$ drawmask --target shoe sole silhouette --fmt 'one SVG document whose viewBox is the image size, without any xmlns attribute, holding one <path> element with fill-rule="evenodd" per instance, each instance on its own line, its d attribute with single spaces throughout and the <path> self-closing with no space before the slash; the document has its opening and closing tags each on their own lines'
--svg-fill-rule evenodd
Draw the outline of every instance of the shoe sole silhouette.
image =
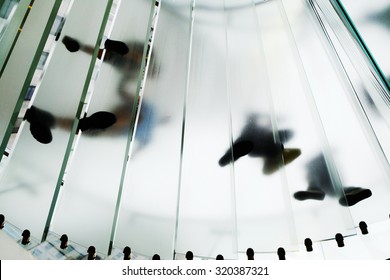
<svg viewBox="0 0 390 280">
<path fill-rule="evenodd" d="M 51 143 L 53 138 L 52 135 L 51 131 L 49 127 L 39 122 L 32 122 L 34 123 L 30 123 L 30 131 L 33 137 L 39 142 L 43 144 L 47 144 Z"/>
<path fill-rule="evenodd" d="M 371 190 L 362 188 L 360 189 L 354 190 L 350 192 L 344 194 L 346 196 L 339 199 L 339 203 L 343 206 L 352 206 L 363 200 L 368 198 L 372 196 L 372 194 Z"/>
<path fill-rule="evenodd" d="M 301 201 L 309 199 L 314 200 L 323 200 L 325 197 L 325 193 L 319 190 L 318 191 L 314 190 L 311 190 L 307 191 L 299 191 L 295 193 L 294 194 L 294 198 Z"/>
<path fill-rule="evenodd" d="M 250 141 L 244 140 L 233 144 L 232 151 L 233 149 L 233 157 L 232 159 L 232 154 L 230 148 L 225 154 L 219 161 L 219 165 L 223 167 L 234 161 L 238 160 L 239 158 L 249 154 L 253 149 L 253 143 Z"/>
<path fill-rule="evenodd" d="M 127 54 L 129 51 L 129 50 L 128 46 L 124 43 L 120 41 L 118 41 L 107 39 L 104 45 L 106 50 L 108 50 L 114 52 L 118 54 L 123 55 Z"/>
<path fill-rule="evenodd" d="M 301 155 L 301 150 L 299 149 L 293 148 L 291 149 L 283 149 L 282 153 L 283 157 L 279 155 L 274 157 L 266 158 L 264 162 L 263 170 L 263 174 L 267 175 L 271 175 L 282 167 L 288 165 Z"/>
<path fill-rule="evenodd" d="M 24 119 L 30 123 L 30 131 L 33 137 L 39 142 L 43 144 L 47 144 L 51 142 L 53 138 L 51 132 L 51 128 L 55 126 L 55 120 L 54 116 L 50 113 L 46 111 L 39 109 L 32 105 L 26 112 Z"/>
<path fill-rule="evenodd" d="M 112 113 L 110 112 L 100 111 L 91 115 L 91 116 L 80 119 L 78 127 L 81 131 L 105 129 L 113 125 L 116 121 L 116 116 Z"/>
<path fill-rule="evenodd" d="M 62 41 L 66 48 L 69 52 L 76 52 L 80 49 L 80 45 L 77 40 L 74 39 L 68 36 L 64 36 L 62 40 Z"/>
</svg>

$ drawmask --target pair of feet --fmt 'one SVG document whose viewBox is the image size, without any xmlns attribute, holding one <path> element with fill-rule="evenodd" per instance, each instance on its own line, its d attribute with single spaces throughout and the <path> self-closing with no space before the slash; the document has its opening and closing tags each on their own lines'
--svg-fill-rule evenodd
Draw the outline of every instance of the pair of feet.
<svg viewBox="0 0 390 280">
<path fill-rule="evenodd" d="M 358 187 L 350 187 L 344 189 L 345 196 L 340 198 L 339 200 L 339 204 L 343 206 L 352 206 L 365 199 L 370 197 L 372 194 L 371 190 L 369 189 L 362 188 Z M 301 201 L 309 199 L 316 200 L 324 200 L 326 193 L 319 189 L 310 189 L 312 190 L 303 191 L 299 191 L 294 194 L 294 198 Z"/>
<path fill-rule="evenodd" d="M 30 131 L 33 137 L 39 142 L 43 144 L 47 144 L 52 142 L 53 137 L 51 131 L 51 129 L 55 127 L 56 123 L 55 117 L 50 113 L 46 111 L 40 109 L 34 106 L 30 107 L 25 114 L 24 120 L 27 120 L 30 124 Z M 100 111 L 95 113 L 88 117 L 85 117 L 79 120 L 78 128 L 77 130 L 85 131 L 90 129 L 97 130 L 105 129 L 113 125 L 116 121 L 116 117 L 113 113 L 102 111 Z"/>
<path fill-rule="evenodd" d="M 104 49 L 116 53 L 120 55 L 126 55 L 129 51 L 129 49 L 127 45 L 123 42 L 114 40 L 106 39 L 105 43 L 104 44 Z M 80 50 L 81 48 L 81 44 L 75 39 L 68 36 L 64 36 L 62 42 L 65 46 L 68 51 L 71 52 L 76 52 Z M 100 49 L 98 56 L 99 60 L 101 58 L 103 49 Z"/>
</svg>

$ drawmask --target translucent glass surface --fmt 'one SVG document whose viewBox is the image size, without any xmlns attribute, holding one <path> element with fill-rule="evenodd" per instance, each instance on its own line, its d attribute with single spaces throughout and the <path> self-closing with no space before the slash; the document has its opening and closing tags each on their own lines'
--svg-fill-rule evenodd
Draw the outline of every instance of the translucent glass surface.
<svg viewBox="0 0 390 280">
<path fill-rule="evenodd" d="M 388 1 L 384 0 L 374 0 L 369 2 L 361 0 L 340 0 L 341 4 L 344 6 L 365 43 L 374 57 L 374 58 L 379 65 L 381 69 L 388 78 L 390 77 L 390 67 L 388 63 L 390 56 L 387 48 L 386 47 L 390 42 L 390 5 Z"/>
<path fill-rule="evenodd" d="M 319 71 L 312 71 L 313 76 L 309 77 L 312 84 L 313 92 L 321 118 L 338 170 L 344 188 L 355 187 L 370 189 L 372 193 L 372 197 L 350 208 L 352 214 L 355 221 L 364 220 L 370 223 L 381 221 L 390 209 L 386 204 L 379 202 L 383 199 L 390 199 L 388 163 L 383 155 L 388 149 L 387 141 L 390 131 L 386 125 L 386 118 L 379 117 L 381 113 L 389 110 L 381 99 L 377 99 L 381 104 L 366 101 L 379 93 L 373 89 L 369 91 L 363 79 L 358 79 L 359 75 L 338 43 L 338 39 L 332 38 L 340 59 L 339 61 L 335 61 L 332 55 L 329 60 L 323 62 Z M 310 66 L 313 60 L 308 48 L 302 47 L 306 68 L 316 69 Z M 329 79 L 333 78 L 336 82 L 324 85 L 317 79 L 323 75 Z M 348 81 L 344 75 L 340 75 L 340 66 L 348 70 Z M 335 116 L 334 111 L 342 113 L 342 118 Z M 381 105 L 384 110 L 375 109 L 375 104 Z M 335 36 L 332 32 L 328 36 Z M 365 211 L 368 207 L 371 211 Z M 315 64 L 319 64 L 318 59 Z"/>
<path fill-rule="evenodd" d="M 55 1 L 47 3 L 37 3 L 31 11 L 24 25 L 23 32 L 21 32 L 9 56 L 9 52 L 15 38 L 16 34 L 5 34 L 1 42 L 1 65 L 3 66 L 7 59 L 7 67 L 1 72 L 0 85 L 0 95 L 1 99 L 0 106 L 0 138 L 1 142 L 0 146 L 1 154 L 4 151 L 21 106 L 22 101 L 25 93 L 23 90 L 27 90 L 28 84 L 30 80 L 35 69 L 34 62 L 41 54 L 36 50 L 43 47 L 45 41 L 44 37 L 46 26 L 47 28 L 50 16 L 54 8 L 59 6 L 59 1 Z M 26 5 L 23 0 L 18 7 L 24 11 L 16 11 L 15 18 L 17 29 L 26 11 Z M 26 45 L 31 47 L 26 49 Z M 10 26 L 11 29 L 16 27 Z"/>
<path fill-rule="evenodd" d="M 308 22 L 305 12 L 307 7 L 295 1 L 277 1 L 266 3 L 267 9 L 258 10 L 259 19 L 263 18 L 268 14 L 273 14 L 273 20 L 263 27 L 263 42 L 268 74 L 270 79 L 274 109 L 279 127 L 287 131 L 281 134 L 281 139 L 286 149 L 300 149 L 301 155 L 289 164 L 289 154 L 284 154 L 285 172 L 285 183 L 289 189 L 298 240 L 303 240 L 308 237 L 316 241 L 327 237 L 337 229 L 343 232 L 352 230 L 353 224 L 348 208 L 341 206 L 339 202 L 343 195 L 336 167 L 329 149 L 329 145 L 313 98 L 313 92 L 308 78 L 309 72 L 313 70 L 305 68 L 302 62 L 300 44 L 311 42 L 318 45 L 318 38 L 316 32 Z M 326 196 L 323 200 L 304 199 L 301 195 L 313 189 L 321 190 Z M 316 48 L 316 53 L 312 52 L 318 62 L 329 59 L 323 48 Z M 306 36 L 294 36 L 293 29 L 299 29 L 301 34 Z M 320 63 L 315 68 L 321 69 Z M 333 83 L 338 81 L 332 80 L 328 83 Z"/>
<path fill-rule="evenodd" d="M 244 1 L 244 7 L 237 10 L 225 11 L 225 23 L 227 34 L 227 91 L 230 110 L 230 115 L 227 121 L 231 123 L 231 133 L 232 149 L 228 151 L 234 154 L 239 149 L 240 141 L 248 141 L 255 146 L 249 156 L 237 159 L 234 163 L 233 172 L 234 180 L 232 184 L 235 188 L 238 252 L 245 252 L 249 246 L 260 252 L 272 252 L 282 245 L 290 249 L 297 246 L 296 232 L 285 172 L 279 170 L 283 163 L 280 151 L 279 120 L 282 116 L 274 111 L 269 77 L 267 72 L 266 57 L 271 58 L 264 50 L 263 40 L 277 40 L 278 36 L 274 27 L 279 14 L 277 9 L 272 11 L 273 3 L 263 3 L 255 7 L 251 1 Z M 227 7 L 234 2 L 225 1 Z M 269 38 L 269 34 L 275 34 Z"/>
<path fill-rule="evenodd" d="M 57 46 L 53 52 L 51 62 L 37 92 L 33 105 L 37 108 L 49 112 L 55 120 L 56 124 L 52 131 L 53 141 L 48 144 L 43 144 L 34 139 L 30 130 L 30 123 L 25 122 L 19 136 L 19 140 L 1 180 L 2 194 L 0 198 L 3 209 L 9 209 L 6 214 L 19 228 L 29 228 L 32 234 L 40 239 L 47 219 L 54 191 L 58 183 L 60 170 L 64 159 L 72 125 L 80 99 L 91 57 L 82 53 L 72 54 L 66 50 L 63 44 Z M 99 5 L 94 4 L 92 10 L 89 1 L 75 1 L 73 7 L 74 11 L 68 18 L 63 30 L 63 34 L 71 34 L 76 37 L 83 38 L 87 43 L 95 44 L 101 22 L 93 18 L 102 18 L 106 2 Z M 66 126 L 62 126 L 61 118 L 67 118 L 71 120 Z M 24 210 L 11 211 L 15 206 L 15 202 Z M 85 18 L 85 10 L 89 11 L 91 17 Z M 82 21 L 84 28 L 80 28 L 80 21 Z"/>
<path fill-rule="evenodd" d="M 233 257 L 237 250 L 236 245 L 236 226 L 234 216 L 234 191 L 229 167 L 221 168 L 218 164 L 219 159 L 230 145 L 229 105 L 227 93 L 226 58 L 227 58 L 225 20 L 223 1 L 213 1 L 214 10 L 203 10 L 197 7 L 202 5 L 202 1 L 197 1 L 194 10 L 194 16 L 191 53 L 188 86 L 184 119 L 184 130 L 180 188 L 178 223 L 175 251 L 184 254 L 189 250 L 193 251 L 196 256 L 215 256 L 220 253 L 229 258 Z"/>
<path fill-rule="evenodd" d="M 38 240 L 49 231 L 46 241 L 36 247 L 40 258 L 56 258 L 59 237 L 66 232 L 73 245 L 79 244 L 83 250 L 65 258 L 79 258 L 91 244 L 95 246 L 100 256 L 109 259 L 121 259 L 124 246 L 131 246 L 133 259 L 150 259 L 156 252 L 163 259 L 184 259 L 187 251 L 192 251 L 196 259 L 213 259 L 220 253 L 227 259 L 246 259 L 246 248 L 254 248 L 256 259 L 276 259 L 279 246 L 285 249 L 287 259 L 387 259 L 388 221 L 390 193 L 389 152 L 390 119 L 386 87 L 380 77 L 380 69 L 369 59 L 331 0 L 218 0 L 112 1 L 74 0 L 60 37 L 53 50 L 47 53 L 42 80 L 36 87 L 30 104 L 46 113 L 40 119 L 50 123 L 53 140 L 46 145 L 37 141 L 31 120 L 23 121 L 10 157 L 0 179 L 0 212 L 19 229 L 29 228 Z M 98 111 L 115 114 L 115 123 L 102 130 L 90 128 L 78 130 Z M 130 51 L 123 55 L 112 53 L 109 46 L 113 41 L 124 42 Z M 74 52 L 67 50 L 63 41 L 66 35 L 79 41 L 80 49 Z M 369 235 L 362 235 L 358 227 L 360 220 L 369 224 Z M 344 237 L 345 247 L 338 247 L 335 237 L 338 232 Z M 0 80 L 1 91 L 16 85 L 12 79 L 7 84 Z M 18 98 L 4 100 L 14 107 L 7 114 L 12 116 Z M 51 241 L 54 254 L 46 257 L 44 249 Z M 307 237 L 313 242 L 313 251 L 306 251 Z M 8 76 L 16 71 L 13 65 Z"/>
<path fill-rule="evenodd" d="M 190 45 L 191 1 L 165 1 L 161 4 L 152 52 L 152 56 L 143 93 L 140 118 L 138 122 L 131 148 L 131 152 L 126 172 L 114 245 L 120 248 L 130 246 L 133 252 L 143 253 L 149 257 L 158 252 L 162 259 L 172 259 L 176 229 L 178 192 L 180 165 L 183 112 L 186 89 L 189 49 Z"/>
<path fill-rule="evenodd" d="M 390 160 L 390 145 L 388 140 L 390 136 L 390 113 L 389 115 L 390 95 L 389 88 L 386 81 L 385 73 L 381 66 L 377 61 L 381 60 L 377 53 L 371 51 L 372 46 L 378 44 L 367 43 L 372 41 L 372 37 L 376 37 L 379 30 L 372 30 L 373 35 L 365 36 L 361 36 L 361 30 L 367 24 L 356 24 L 352 21 L 348 10 L 346 10 L 340 1 L 333 1 L 315 0 L 315 9 L 319 10 L 319 18 L 323 17 L 322 24 L 322 29 L 330 39 L 333 45 L 342 64 L 342 68 L 348 73 L 349 87 L 353 86 L 349 93 L 355 100 L 354 109 L 361 110 L 359 120 L 366 129 L 372 145 L 381 150 L 377 156 L 380 157 L 389 164 Z M 357 9 L 365 10 L 365 5 L 356 5 Z M 356 8 L 350 10 L 356 19 Z M 339 28 L 344 25 L 348 28 Z"/>
<path fill-rule="evenodd" d="M 140 72 L 145 39 L 147 36 L 151 2 L 141 1 L 122 1 L 112 31 L 109 35 L 110 39 L 126 42 L 129 49 L 127 56 L 122 57 L 111 53 L 112 57 L 105 57 L 87 109 L 87 116 L 100 111 L 110 112 L 116 115 L 116 123 L 104 131 L 96 132 L 85 131 L 80 136 L 67 172 L 63 189 L 55 213 L 52 230 L 58 234 L 67 232 L 76 243 L 94 245 L 99 252 L 107 253 L 114 216 L 119 188 L 122 176 L 123 164 L 126 159 L 126 149 L 132 111 L 136 97 L 138 79 Z M 77 25 L 83 22 L 83 18 L 79 17 Z M 84 231 L 79 231 L 81 226 Z"/>
<path fill-rule="evenodd" d="M 6 3 L 3 2 L 0 8 L 2 12 L 0 16 L 0 43 L 2 47 L 0 53 L 0 69 L 3 70 L 5 65 L 4 65 L 15 41 L 17 39 L 19 31 L 18 30 L 28 9 L 28 6 L 30 2 L 29 0 L 24 0 L 20 1 L 14 1 Z"/>
</svg>

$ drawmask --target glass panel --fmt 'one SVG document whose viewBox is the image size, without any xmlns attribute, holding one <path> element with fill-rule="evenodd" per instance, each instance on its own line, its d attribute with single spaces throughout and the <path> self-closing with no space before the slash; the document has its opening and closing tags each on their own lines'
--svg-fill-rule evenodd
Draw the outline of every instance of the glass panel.
<svg viewBox="0 0 390 280">
<path fill-rule="evenodd" d="M 278 1 L 266 2 L 268 11 L 258 9 L 259 22 L 262 28 L 262 39 L 268 73 L 271 87 L 274 109 L 276 114 L 276 121 L 282 131 L 280 138 L 284 145 L 285 150 L 283 154 L 286 178 L 293 210 L 293 216 L 296 226 L 298 240 L 302 243 L 305 238 L 310 238 L 314 241 L 330 238 L 335 232 L 349 233 L 354 232 L 354 226 L 349 209 L 340 203 L 343 198 L 343 190 L 339 176 L 317 108 L 313 95 L 313 90 L 319 90 L 323 95 L 328 93 L 323 89 L 339 84 L 338 79 L 331 77 L 325 81 L 319 73 L 329 60 L 327 52 L 323 49 L 315 27 L 307 16 L 307 5 L 302 1 Z M 310 56 L 312 63 L 307 65 L 303 63 L 303 57 Z M 268 15 L 273 15 L 267 26 L 262 20 Z M 313 80 L 320 83 L 321 87 L 314 87 Z M 294 149 L 299 149 L 301 153 L 294 161 L 297 151 Z"/>
<path fill-rule="evenodd" d="M 12 21 L 6 32 L 0 42 L 1 46 L 0 53 L 0 94 L 2 101 L 0 104 L 0 152 L 3 153 L 7 144 L 19 111 L 24 94 L 27 89 L 28 84 L 25 84 L 25 80 L 31 78 L 36 66 L 35 63 L 36 57 L 41 55 L 45 38 L 49 24 L 49 19 L 54 6 L 58 8 L 59 2 L 41 3 L 37 3 L 30 12 L 25 12 L 31 10 L 27 8 L 29 1 L 22 1 L 18 6 Z M 23 25 L 23 32 L 18 33 L 18 41 L 14 40 L 23 19 L 26 14 L 30 14 Z M 39 52 L 36 50 L 42 48 Z M 10 51 L 12 46 L 12 53 Z"/>
<path fill-rule="evenodd" d="M 25 17 L 29 12 L 28 6 L 31 0 L 22 0 L 19 4 L 19 1 L 11 0 L 0 2 L 0 43 L 2 47 L 0 51 L 0 76 L 3 71 L 3 67 L 11 50 L 13 45 L 20 34 L 21 30 L 19 29 Z"/>
<path fill-rule="evenodd" d="M 112 30 L 108 37 L 112 40 L 125 42 L 129 49 L 128 53 L 123 56 L 107 49 L 87 110 L 88 117 L 97 112 L 112 112 L 116 117 L 116 123 L 104 131 L 88 130 L 84 131 L 79 138 L 72 160 L 67 169 L 64 185 L 53 220 L 52 230 L 58 234 L 66 232 L 73 241 L 86 246 L 93 245 L 100 252 L 107 253 L 110 242 L 110 237 L 117 200 L 118 191 L 121 181 L 123 163 L 126 158 L 126 148 L 132 110 L 136 96 L 137 86 L 141 65 L 145 39 L 148 31 L 149 17 L 151 9 L 151 1 L 122 1 L 119 7 Z M 83 20 L 80 16 L 78 24 Z M 88 45 L 84 45 L 84 49 L 88 49 Z M 84 231 L 79 231 L 81 226 Z M 106 46 L 106 40 L 102 43 Z"/>
<path fill-rule="evenodd" d="M 2 193 L 0 197 L 0 203 L 10 221 L 20 228 L 29 228 L 32 235 L 41 239 L 50 206 L 57 183 L 59 174 L 66 151 L 71 129 L 62 127 L 62 118 L 70 118 L 72 123 L 78 107 L 82 90 L 90 63 L 91 57 L 82 53 L 72 54 L 67 51 L 64 45 L 60 43 L 54 50 L 44 77 L 36 91 L 36 96 L 33 103 L 35 107 L 49 113 L 32 117 L 29 122 L 24 122 L 21 127 L 19 139 L 8 165 L 4 172 L 0 185 Z M 71 12 L 64 27 L 64 34 L 71 34 L 80 38 L 91 44 L 95 44 L 101 21 L 96 21 L 96 17 L 102 19 L 106 2 L 99 5 L 91 1 L 75 1 Z M 38 142 L 32 135 L 32 131 L 38 132 L 38 138 L 44 136 L 43 140 L 47 140 L 45 131 L 51 128 L 52 140 L 48 145 Z M 38 5 L 36 9 L 44 14 L 50 13 L 47 7 L 42 6 L 40 10 Z M 85 18 L 85 10 L 89 13 L 90 17 Z M 15 208 L 18 204 L 23 210 Z M 46 1 L 38 1 L 38 3 L 46 3 Z M 80 28 L 81 21 L 84 28 Z M 42 125 L 42 121 L 48 122 Z"/>
<path fill-rule="evenodd" d="M 271 91 L 269 83 L 264 51 L 261 40 L 278 40 L 279 34 L 275 27 L 279 14 L 277 10 L 271 8 L 275 6 L 271 1 L 254 6 L 251 1 L 243 1 L 244 8 L 227 10 L 226 17 L 227 21 L 228 77 L 228 90 L 230 98 L 232 129 L 232 150 L 228 149 L 225 154 L 220 155 L 219 165 L 223 167 L 229 162 L 224 159 L 230 159 L 233 152 L 234 162 L 234 179 L 236 205 L 238 251 L 245 252 L 249 247 L 258 252 L 275 252 L 281 245 L 287 250 L 296 249 L 298 244 L 292 211 L 289 192 L 284 171 L 279 170 L 282 164 L 281 145 L 277 121 L 278 117 L 273 110 L 270 98 Z M 233 5 L 235 1 L 225 1 L 228 7 Z M 259 31 L 259 23 L 263 30 Z M 271 38 L 268 34 L 275 34 Z M 245 151 L 247 145 L 249 150 Z"/>
<path fill-rule="evenodd" d="M 390 66 L 387 62 L 389 61 L 390 57 L 387 46 L 390 42 L 390 5 L 388 0 L 373 0 L 369 2 L 361 0 L 341 0 L 342 5 L 343 5 L 358 31 L 376 61 L 386 76 L 390 79 Z"/>
<path fill-rule="evenodd" d="M 348 72 L 348 77 L 354 92 L 350 93 L 355 101 L 355 106 L 356 110 L 362 110 L 359 121 L 366 124 L 366 135 L 368 135 L 372 144 L 382 151 L 377 156 L 382 158 L 388 166 L 390 159 L 390 143 L 388 140 L 390 136 L 390 114 L 388 113 L 390 104 L 390 90 L 383 77 L 383 73 L 373 58 L 365 43 L 361 38 L 355 25 L 350 19 L 349 15 L 345 13 L 345 10 L 339 5 L 340 1 L 332 1 L 316 0 L 315 10 L 318 8 L 320 16 L 325 19 L 325 28 L 339 54 L 339 57 L 344 67 Z M 344 25 L 348 28 L 339 28 Z"/>
<path fill-rule="evenodd" d="M 183 110 L 187 76 L 191 19 L 190 14 L 191 0 L 184 1 L 165 1 L 161 4 L 152 52 L 152 59 L 150 64 L 141 106 L 141 114 L 136 131 L 126 175 L 121 203 L 115 246 L 119 247 L 130 246 L 133 252 L 139 252 L 151 256 L 157 252 L 162 259 L 173 259 L 173 242 L 175 233 L 177 202 L 178 182 L 180 167 L 180 153 L 182 129 Z"/>
<path fill-rule="evenodd" d="M 228 258 L 236 258 L 237 253 L 233 187 L 230 167 L 222 168 L 217 164 L 219 159 L 230 145 L 230 121 L 227 90 L 226 61 L 227 56 L 226 47 L 226 41 L 225 18 L 223 1 L 196 1 L 194 13 L 192 52 L 190 61 L 189 74 L 188 97 L 186 98 L 185 119 L 180 187 L 179 214 L 175 252 L 184 254 L 190 249 L 195 256 L 215 258 L 216 255 L 221 254 Z"/>
<path fill-rule="evenodd" d="M 372 196 L 357 204 L 350 207 L 353 217 L 355 221 L 364 220 L 370 223 L 382 221 L 389 211 L 386 201 L 390 200 L 390 175 L 386 158 L 384 152 L 390 147 L 386 141 L 390 136 L 390 131 L 385 123 L 385 119 L 380 116 L 380 111 L 376 110 L 375 105 L 367 100 L 379 94 L 375 89 L 368 92 L 365 81 L 359 74 L 365 68 L 357 70 L 348 59 L 347 53 L 350 49 L 343 50 L 329 26 L 325 25 L 326 29 L 339 56 L 340 61 L 330 60 L 337 67 L 342 66 L 347 72 L 348 76 L 340 72 L 340 68 L 336 68 L 324 63 L 314 74 L 318 77 L 322 75 L 339 82 L 323 84 L 313 77 L 313 91 L 329 143 L 330 143 L 339 174 L 347 196 L 359 192 L 365 197 L 372 194 Z M 307 65 L 314 59 L 305 52 Z M 334 112 L 343 112 L 341 118 Z M 321 93 L 326 89 L 326 94 Z M 369 71 L 369 75 L 374 75 Z"/>
</svg>

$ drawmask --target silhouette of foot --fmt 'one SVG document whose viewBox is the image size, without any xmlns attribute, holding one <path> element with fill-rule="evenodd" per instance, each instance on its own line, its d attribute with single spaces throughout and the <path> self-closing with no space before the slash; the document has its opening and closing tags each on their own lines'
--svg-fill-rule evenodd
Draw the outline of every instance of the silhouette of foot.
<svg viewBox="0 0 390 280">
<path fill-rule="evenodd" d="M 55 120 L 54 116 L 50 113 L 33 106 L 27 110 L 25 115 L 24 120 L 27 120 L 30 124 L 30 131 L 33 137 L 39 142 L 43 144 L 47 144 L 52 141 L 52 137 L 51 128 L 53 128 L 55 124 Z"/>
<path fill-rule="evenodd" d="M 263 174 L 269 175 L 273 173 L 282 167 L 290 163 L 295 160 L 295 159 L 301 155 L 301 150 L 299 149 L 285 149 L 282 145 L 282 149 L 283 159 L 280 154 L 272 157 L 269 157 L 265 158 L 263 169 Z"/>
<path fill-rule="evenodd" d="M 345 206 L 352 206 L 365 199 L 371 197 L 372 193 L 370 189 L 368 189 L 357 187 L 349 187 L 351 188 L 346 188 L 344 189 L 345 195 L 345 197 L 340 198 L 339 201 L 340 205 Z"/>
<path fill-rule="evenodd" d="M 72 38 L 68 36 L 64 36 L 62 40 L 63 43 L 68 51 L 72 52 L 76 52 L 80 49 L 80 45 L 79 42 Z"/>
<path fill-rule="evenodd" d="M 242 157 L 248 154 L 252 151 L 253 147 L 253 143 L 252 142 L 248 140 L 244 140 L 233 144 L 233 157 L 232 159 L 232 154 L 230 149 L 226 152 L 224 156 L 219 160 L 219 165 L 223 167 L 227 165 L 231 162 L 235 161 L 241 157 Z"/>
<path fill-rule="evenodd" d="M 129 51 L 129 50 L 128 46 L 124 43 L 120 41 L 118 41 L 107 39 L 104 45 L 106 50 L 108 50 L 114 52 L 118 54 L 123 55 L 127 54 Z"/>
<path fill-rule="evenodd" d="M 294 198 L 301 201 L 309 199 L 318 200 L 323 200 L 325 197 L 325 193 L 321 190 L 317 189 L 319 190 L 315 190 L 299 191 L 295 193 L 294 194 Z"/>
<path fill-rule="evenodd" d="M 107 128 L 113 125 L 116 121 L 116 117 L 113 113 L 102 111 L 92 114 L 91 116 L 80 119 L 78 127 L 81 131 L 90 130 L 106 129 Z"/>
</svg>

